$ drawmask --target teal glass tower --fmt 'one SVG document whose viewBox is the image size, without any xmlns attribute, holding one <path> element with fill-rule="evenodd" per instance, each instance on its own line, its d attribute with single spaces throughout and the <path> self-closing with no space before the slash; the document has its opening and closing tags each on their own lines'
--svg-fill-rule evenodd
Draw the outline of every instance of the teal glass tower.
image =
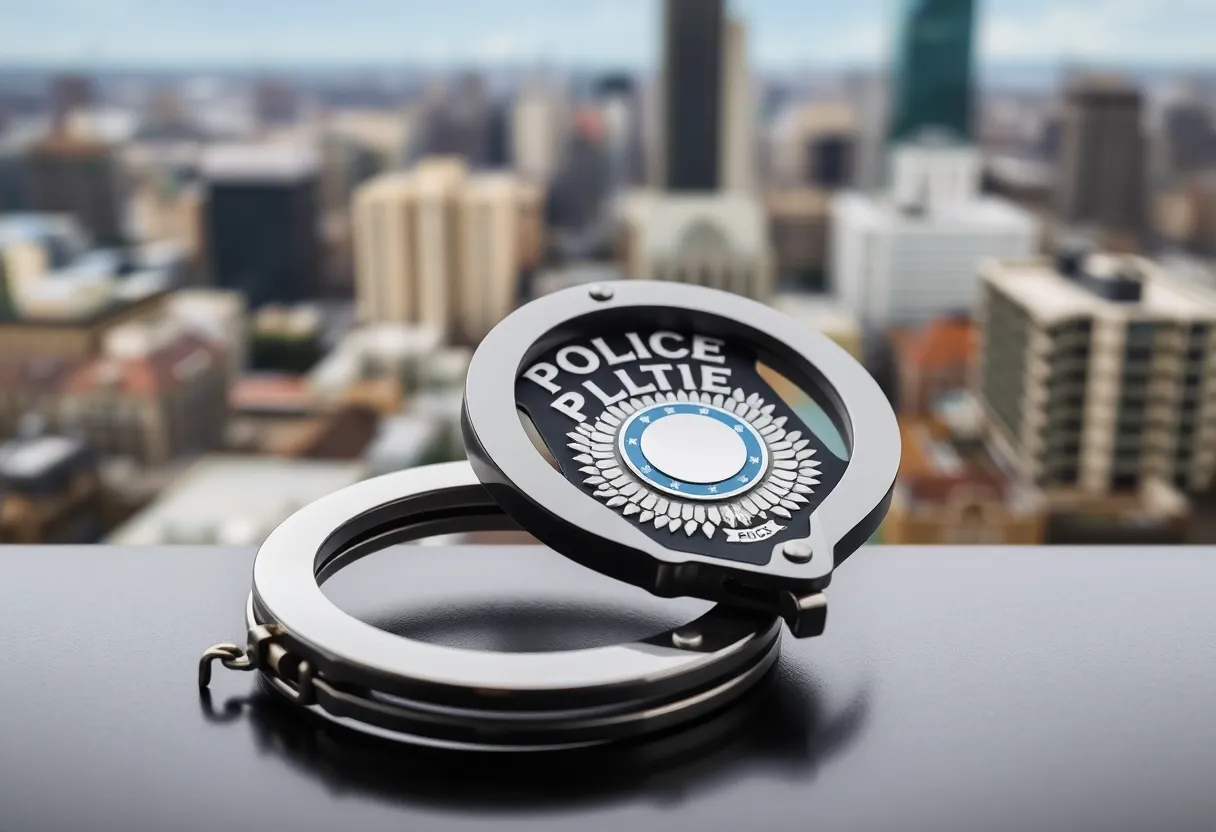
<svg viewBox="0 0 1216 832">
<path fill-rule="evenodd" d="M 891 85 L 891 115 L 888 138 L 894 143 L 914 141 L 930 133 L 958 142 L 969 142 L 972 137 L 972 96 L 974 12 L 975 0 L 901 0 Z"/>
</svg>

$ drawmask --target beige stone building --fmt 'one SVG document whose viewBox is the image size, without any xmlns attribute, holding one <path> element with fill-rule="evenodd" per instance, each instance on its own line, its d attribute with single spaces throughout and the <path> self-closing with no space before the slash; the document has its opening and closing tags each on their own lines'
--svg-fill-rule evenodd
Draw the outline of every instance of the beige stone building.
<svg viewBox="0 0 1216 832">
<path fill-rule="evenodd" d="M 774 286 L 773 259 L 764 209 L 758 198 L 742 192 L 724 192 L 701 194 L 640 190 L 627 195 L 623 203 L 624 236 L 621 253 L 622 272 L 629 278 L 676 281 L 703 285 L 766 301 L 772 296 Z"/>
<path fill-rule="evenodd" d="M 229 370 L 225 354 L 212 343 L 169 321 L 152 324 L 135 324 L 109 332 L 102 355 L 79 366 L 64 382 L 58 420 L 63 428 L 85 437 L 100 456 L 128 459 L 143 467 L 156 468 L 180 457 L 208 451 L 221 446 L 227 422 Z"/>
<path fill-rule="evenodd" d="M 828 189 L 849 186 L 854 178 L 855 158 L 858 140 L 858 119 L 854 105 L 846 101 L 818 100 L 798 103 L 789 107 L 776 118 L 769 134 L 769 179 L 774 186 L 785 189 L 807 187 Z"/>
<path fill-rule="evenodd" d="M 827 251 L 829 237 L 830 203 L 829 192 L 815 188 L 790 188 L 766 192 L 764 198 L 769 226 L 769 231 L 776 273 L 784 278 L 791 278 L 799 285 L 808 289 L 822 290 L 828 288 L 826 284 Z"/>
<path fill-rule="evenodd" d="M 509 174 L 471 174 L 463 162 L 454 158 L 426 159 L 410 171 L 378 177 L 356 191 L 353 212 L 358 313 L 361 323 L 404 323 L 438 327 L 452 340 L 475 343 L 499 320 L 513 310 L 518 293 L 519 272 L 525 263 L 539 256 L 540 189 Z"/>
<path fill-rule="evenodd" d="M 824 334 L 860 362 L 863 357 L 863 339 L 861 325 L 857 317 L 834 301 L 823 296 L 799 292 L 783 292 L 775 295 L 771 302 L 773 308 L 793 318 L 800 323 Z"/>
</svg>

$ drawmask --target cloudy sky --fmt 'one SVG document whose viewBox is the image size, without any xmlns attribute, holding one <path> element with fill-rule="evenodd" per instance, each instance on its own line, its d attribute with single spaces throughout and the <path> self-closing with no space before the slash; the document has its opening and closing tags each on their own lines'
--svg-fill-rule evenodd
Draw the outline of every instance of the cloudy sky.
<svg viewBox="0 0 1216 832">
<path fill-rule="evenodd" d="M 36 0 L 0 0 L 0 63 L 229 64 L 412 62 L 434 64 L 510 61 L 642 66 L 652 61 L 657 46 L 658 0 Z M 1216 0 L 981 0 L 981 56 L 992 61 L 1086 60 L 1109 62 L 1216 66 Z M 763 68 L 872 63 L 882 54 L 896 0 L 729 0 L 748 23 L 753 61 Z"/>
</svg>

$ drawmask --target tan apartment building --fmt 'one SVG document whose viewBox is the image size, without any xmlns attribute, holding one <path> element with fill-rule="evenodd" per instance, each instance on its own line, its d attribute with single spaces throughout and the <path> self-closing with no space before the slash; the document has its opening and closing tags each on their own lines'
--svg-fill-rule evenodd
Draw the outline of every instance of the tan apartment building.
<svg viewBox="0 0 1216 832">
<path fill-rule="evenodd" d="M 509 174 L 471 174 L 462 160 L 440 156 L 422 161 L 413 169 L 376 178 L 355 192 L 353 212 L 358 313 L 361 323 L 401 323 L 437 326 L 451 340 L 474 343 L 516 306 L 520 269 L 539 258 L 540 189 Z"/>
<path fill-rule="evenodd" d="M 1141 492 L 1154 483 L 1190 492 L 1209 488 L 1216 470 L 1216 291 L 1174 280 L 1151 262 L 1134 256 L 1087 255 L 1065 251 L 1052 260 L 992 261 L 982 267 L 982 293 L 977 322 L 979 333 L 975 392 L 985 410 L 993 437 L 1008 453 L 1024 477 L 1041 487 L 1082 495 Z M 1154 501 L 1172 513 L 1177 507 L 1153 485 Z"/>
</svg>

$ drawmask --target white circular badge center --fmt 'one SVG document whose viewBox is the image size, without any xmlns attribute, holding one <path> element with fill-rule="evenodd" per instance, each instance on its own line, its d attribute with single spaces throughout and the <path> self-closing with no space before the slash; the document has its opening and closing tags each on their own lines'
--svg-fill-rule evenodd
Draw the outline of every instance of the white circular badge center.
<svg viewBox="0 0 1216 832">
<path fill-rule="evenodd" d="M 733 428 L 709 416 L 696 414 L 675 414 L 657 420 L 641 434 L 641 451 L 649 463 L 667 476 L 679 481 L 696 484 L 708 484 L 722 482 L 735 476 L 747 463 L 747 449 L 743 440 Z"/>
</svg>

